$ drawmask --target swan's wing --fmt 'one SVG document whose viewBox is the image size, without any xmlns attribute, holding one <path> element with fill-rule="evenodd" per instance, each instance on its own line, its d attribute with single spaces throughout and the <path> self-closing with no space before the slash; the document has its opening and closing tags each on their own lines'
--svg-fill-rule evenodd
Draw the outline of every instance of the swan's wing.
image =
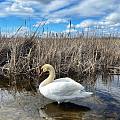
<svg viewBox="0 0 120 120">
<path fill-rule="evenodd" d="M 72 96 L 76 91 L 80 91 L 84 90 L 84 87 L 80 84 L 72 80 L 72 81 L 67 80 L 69 81 L 65 80 L 63 79 L 65 78 L 61 79 L 63 78 L 56 80 L 53 82 L 45 86 L 44 88 L 47 88 L 43 90 L 46 90 L 47 93 L 55 96 L 60 96 L 58 97 L 62 96 L 60 97 L 65 96 Z M 62 81 L 60 80 L 62 79 Z"/>
<path fill-rule="evenodd" d="M 74 80 L 68 77 L 63 78 L 55 79 L 54 82 L 76 82 Z"/>
</svg>

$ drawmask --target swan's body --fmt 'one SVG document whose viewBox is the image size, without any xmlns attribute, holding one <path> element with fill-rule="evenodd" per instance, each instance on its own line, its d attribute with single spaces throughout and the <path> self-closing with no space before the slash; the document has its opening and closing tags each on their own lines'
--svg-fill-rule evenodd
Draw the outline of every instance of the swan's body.
<svg viewBox="0 0 120 120">
<path fill-rule="evenodd" d="M 50 65 L 48 64 L 44 64 L 46 65 L 42 66 L 43 72 L 49 71 L 49 77 L 42 82 L 39 86 L 39 89 L 41 93 L 42 94 L 47 98 L 57 101 L 58 103 L 63 102 L 70 102 L 70 100 L 77 98 L 83 98 L 91 96 L 92 92 L 85 92 L 84 87 L 82 85 L 77 82 L 76 82 L 70 78 L 66 77 L 67 78 L 62 78 L 54 80 L 55 76 L 55 72 L 54 68 Z"/>
</svg>

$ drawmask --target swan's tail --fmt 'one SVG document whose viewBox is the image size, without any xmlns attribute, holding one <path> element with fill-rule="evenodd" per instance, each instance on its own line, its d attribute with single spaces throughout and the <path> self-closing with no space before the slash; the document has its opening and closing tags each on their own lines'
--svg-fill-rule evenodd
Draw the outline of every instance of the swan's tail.
<svg viewBox="0 0 120 120">
<path fill-rule="evenodd" d="M 80 98 L 90 97 L 93 93 L 91 92 L 83 92 L 79 94 Z"/>
<path fill-rule="evenodd" d="M 84 92 L 78 92 L 74 94 L 74 98 L 76 96 L 78 98 L 84 98 L 89 97 L 94 93 L 90 92 L 82 91 Z"/>
<path fill-rule="evenodd" d="M 84 92 L 86 91 L 82 92 L 78 91 L 77 92 L 70 96 L 63 96 L 62 99 L 63 97 L 62 101 L 60 98 L 60 100 L 56 100 L 56 101 L 69 102 L 71 100 L 83 98 L 89 97 L 94 93 L 90 92 Z"/>
</svg>

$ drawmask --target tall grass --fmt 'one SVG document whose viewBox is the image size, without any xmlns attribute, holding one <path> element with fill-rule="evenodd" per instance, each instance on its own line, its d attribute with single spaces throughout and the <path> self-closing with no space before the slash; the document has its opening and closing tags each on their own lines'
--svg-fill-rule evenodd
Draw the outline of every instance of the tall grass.
<svg viewBox="0 0 120 120">
<path fill-rule="evenodd" d="M 87 75 L 91 75 L 100 73 L 119 74 L 120 72 L 120 41 L 118 38 L 114 38 L 114 40 L 111 38 L 96 38 L 98 37 L 88 38 L 83 37 L 77 38 L 42 38 L 42 39 L 35 37 L 37 38 L 23 38 L 17 37 L 19 38 L 14 38 L 8 39 L 2 38 L 0 42 L 0 52 L 0 59 L 1 71 L 3 71 L 3 74 L 9 75 L 12 74 L 32 74 L 32 72 L 36 67 L 41 66 L 46 63 L 52 64 L 55 68 L 57 77 L 65 76 L 69 76 L 71 77 L 75 76 L 82 77 Z M 5 52 L 5 51 L 9 51 L 10 52 Z"/>
</svg>

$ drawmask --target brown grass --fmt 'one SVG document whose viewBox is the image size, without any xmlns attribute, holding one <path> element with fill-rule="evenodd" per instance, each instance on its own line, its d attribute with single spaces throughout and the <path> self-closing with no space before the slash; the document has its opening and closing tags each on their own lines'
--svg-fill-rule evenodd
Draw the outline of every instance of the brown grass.
<svg viewBox="0 0 120 120">
<path fill-rule="evenodd" d="M 1 70 L 4 75 L 17 74 L 26 74 L 30 75 L 31 74 L 33 75 L 31 71 L 38 66 L 47 63 L 51 64 L 55 67 L 57 77 L 65 76 L 74 77 L 72 76 L 82 77 L 87 75 L 91 75 L 100 73 L 119 74 L 120 72 L 120 41 L 118 38 L 114 38 L 114 40 L 111 38 L 70 38 L 72 39 L 66 38 L 43 38 L 41 39 L 37 38 L 33 39 L 29 38 L 18 38 L 6 39 L 6 41 L 5 38 L 0 41 L 0 62 Z"/>
</svg>

